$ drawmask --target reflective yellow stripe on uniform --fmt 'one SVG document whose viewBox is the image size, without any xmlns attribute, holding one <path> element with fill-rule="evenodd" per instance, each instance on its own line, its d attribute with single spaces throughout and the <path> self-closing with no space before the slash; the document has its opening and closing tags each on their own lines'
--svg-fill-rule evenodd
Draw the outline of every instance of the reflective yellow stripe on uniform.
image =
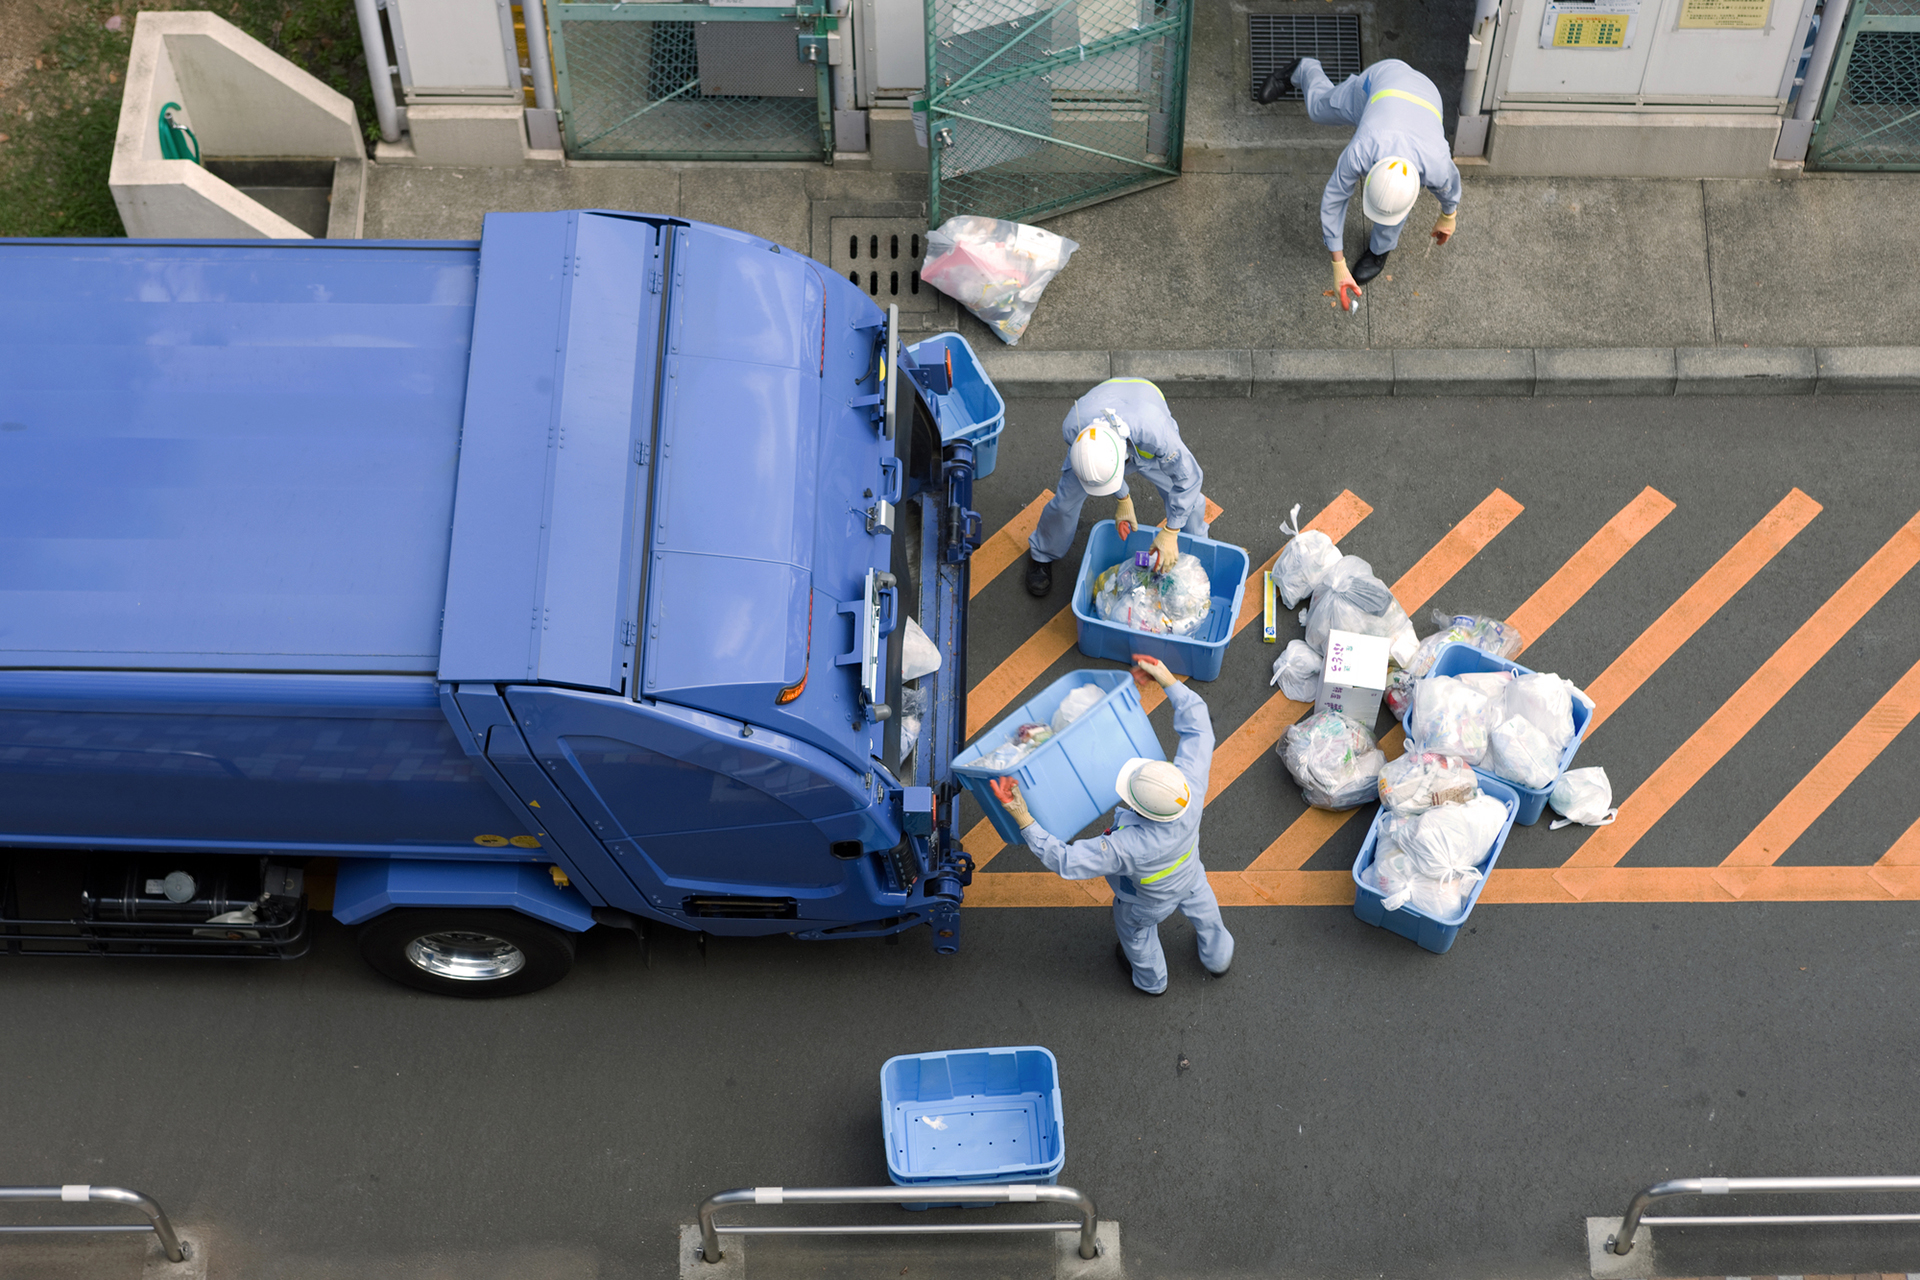
<svg viewBox="0 0 1920 1280">
<path fill-rule="evenodd" d="M 1439 108 L 1433 104 L 1413 94 L 1395 89 L 1384 89 L 1369 97 L 1369 105 L 1383 98 L 1392 97 L 1406 100 L 1422 106 L 1431 112 L 1444 123 L 1444 118 Z"/>
<path fill-rule="evenodd" d="M 1164 393 L 1150 379 L 1129 377 L 1108 378 L 1107 382 L 1113 384 L 1133 384 L 1146 385 L 1152 388 L 1161 399 L 1165 401 Z"/>
<path fill-rule="evenodd" d="M 1181 867 L 1191 856 L 1194 851 L 1194 847 L 1190 847 L 1175 863 L 1160 871 L 1140 879 L 1139 883 L 1143 885 L 1152 884 L 1166 878 Z"/>
</svg>

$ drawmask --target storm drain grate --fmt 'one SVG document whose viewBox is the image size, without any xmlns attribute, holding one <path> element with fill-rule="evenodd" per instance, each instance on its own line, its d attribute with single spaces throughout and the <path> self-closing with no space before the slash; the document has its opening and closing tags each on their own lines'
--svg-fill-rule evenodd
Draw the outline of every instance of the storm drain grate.
<svg viewBox="0 0 1920 1280">
<path fill-rule="evenodd" d="M 919 280 L 919 269 L 926 251 L 926 229 L 917 220 L 834 217 L 829 221 L 831 241 L 828 265 L 869 295 L 882 308 L 893 303 L 904 313 L 936 310 L 941 294 Z"/>
<path fill-rule="evenodd" d="M 1274 14 L 1249 14 L 1250 94 L 1256 101 L 1261 83 L 1273 69 L 1296 57 L 1313 57 L 1319 59 L 1329 79 L 1335 84 L 1362 70 L 1359 14 L 1292 15 Z M 1289 85 L 1279 101 L 1299 101 L 1304 98 L 1300 90 Z"/>
</svg>

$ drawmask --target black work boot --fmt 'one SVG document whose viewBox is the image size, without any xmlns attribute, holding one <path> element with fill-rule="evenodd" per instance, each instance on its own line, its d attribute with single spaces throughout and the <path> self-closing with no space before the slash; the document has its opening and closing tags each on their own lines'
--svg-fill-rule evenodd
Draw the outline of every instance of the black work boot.
<svg viewBox="0 0 1920 1280">
<path fill-rule="evenodd" d="M 1052 585 L 1052 563 L 1035 561 L 1030 557 L 1025 578 L 1026 590 L 1035 598 L 1048 596 Z"/>
<path fill-rule="evenodd" d="M 1375 254 L 1369 247 L 1351 266 L 1350 270 L 1356 282 L 1364 285 L 1379 276 L 1384 268 L 1389 253 Z"/>
<path fill-rule="evenodd" d="M 1257 93 L 1257 101 L 1263 104 L 1270 104 L 1278 100 L 1292 85 L 1292 76 L 1302 59 L 1296 57 L 1288 60 L 1278 66 L 1263 79 Z"/>
</svg>

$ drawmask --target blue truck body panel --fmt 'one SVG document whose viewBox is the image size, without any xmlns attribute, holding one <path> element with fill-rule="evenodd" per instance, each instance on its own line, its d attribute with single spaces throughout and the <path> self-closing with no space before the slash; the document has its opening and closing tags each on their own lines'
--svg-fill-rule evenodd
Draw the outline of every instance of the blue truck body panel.
<svg viewBox="0 0 1920 1280">
<path fill-rule="evenodd" d="M 268 671 L 435 671 L 478 257 L 471 246 L 276 245 L 272 248 L 121 242 L 20 243 L 7 247 L 0 338 L 0 665 L 23 667 L 155 667 Z"/>
<path fill-rule="evenodd" d="M 31 299 L 0 322 L 0 845 L 31 849 L 339 858 L 337 913 L 351 923 L 400 906 L 504 906 L 577 930 L 599 909 L 720 933 L 866 937 L 932 921 L 940 950 L 953 950 L 964 870 L 945 765 L 961 740 L 967 540 L 971 450 L 943 457 L 937 429 L 883 430 L 885 317 L 865 295 L 818 264 L 759 238 L 669 217 L 585 211 L 488 215 L 480 244 L 0 242 L 0 293 Z M 888 768 L 886 724 L 861 670 L 885 672 L 907 587 L 890 585 L 904 558 L 920 568 L 919 616 L 946 658 L 910 777 Z M 911 497 L 927 514 L 896 549 L 891 506 Z"/>
</svg>

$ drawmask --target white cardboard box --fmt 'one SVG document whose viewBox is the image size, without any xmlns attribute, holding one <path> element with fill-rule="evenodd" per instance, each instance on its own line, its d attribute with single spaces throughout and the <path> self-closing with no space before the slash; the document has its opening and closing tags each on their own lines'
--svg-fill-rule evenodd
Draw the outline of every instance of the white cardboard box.
<svg viewBox="0 0 1920 1280">
<path fill-rule="evenodd" d="M 1338 711 L 1371 730 L 1377 719 L 1387 679 L 1390 642 L 1384 638 L 1331 629 L 1329 633 L 1319 692 L 1315 704 L 1315 712 Z"/>
</svg>

